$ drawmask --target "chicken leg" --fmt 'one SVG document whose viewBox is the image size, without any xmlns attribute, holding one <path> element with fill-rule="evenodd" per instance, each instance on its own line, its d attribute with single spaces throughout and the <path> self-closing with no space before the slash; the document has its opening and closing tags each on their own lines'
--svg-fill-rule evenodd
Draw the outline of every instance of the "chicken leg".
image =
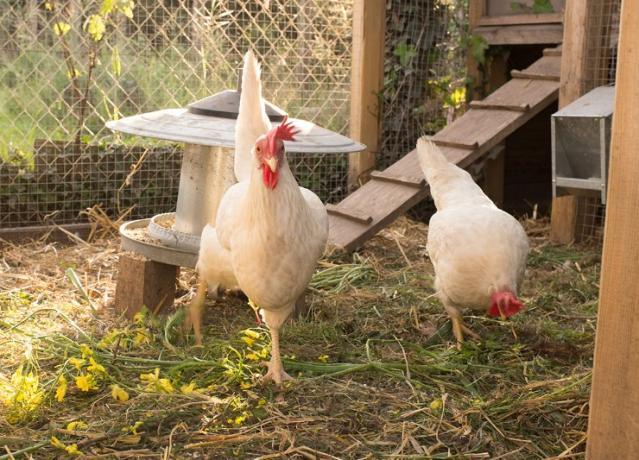
<svg viewBox="0 0 639 460">
<path fill-rule="evenodd" d="M 201 347 L 202 343 L 201 325 L 202 321 L 202 311 L 204 303 L 206 299 L 207 289 L 207 284 L 205 280 L 200 279 L 195 297 L 194 297 L 189 306 L 187 321 L 185 323 L 185 328 L 187 331 L 193 328 L 195 337 L 195 342 L 196 346 Z M 212 291 L 217 293 L 217 288 Z"/>
<path fill-rule="evenodd" d="M 271 347 L 271 358 L 267 365 L 268 369 L 267 373 L 262 378 L 262 382 L 265 383 L 272 381 L 279 386 L 283 381 L 294 380 L 284 370 L 281 360 L 279 341 L 280 335 L 280 330 L 282 325 L 293 309 L 293 305 L 285 311 L 273 311 L 263 310 L 264 314 L 264 319 L 270 331 L 272 344 Z"/>
<path fill-rule="evenodd" d="M 468 334 L 468 335 L 477 340 L 480 340 L 480 336 L 467 327 L 464 322 L 461 314 L 459 310 L 455 307 L 451 305 L 444 301 L 445 308 L 451 319 L 453 333 L 457 341 L 457 348 L 461 349 L 462 344 L 464 341 L 464 333 Z"/>
</svg>

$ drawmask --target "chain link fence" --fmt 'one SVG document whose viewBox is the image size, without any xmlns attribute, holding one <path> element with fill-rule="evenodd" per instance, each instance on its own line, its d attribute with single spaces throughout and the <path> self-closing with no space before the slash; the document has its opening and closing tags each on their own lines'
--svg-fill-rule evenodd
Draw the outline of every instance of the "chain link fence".
<svg viewBox="0 0 639 460">
<path fill-rule="evenodd" d="M 235 87 L 243 53 L 251 47 L 261 61 L 265 97 L 293 115 L 348 135 L 350 92 L 353 0 L 0 0 L 0 129 L 0 228 L 51 224 L 65 224 L 87 221 L 82 211 L 97 204 L 113 219 L 128 211 L 127 218 L 145 217 L 175 209 L 182 149 L 181 145 L 111 133 L 103 124 L 111 119 L 172 107 L 180 107 L 221 90 Z M 433 133 L 453 117 L 465 99 L 462 42 L 468 0 L 387 0 L 385 83 L 382 95 L 382 148 L 377 167 L 384 168 L 411 150 L 420 134 Z M 290 161 L 298 180 L 328 202 L 339 202 L 347 193 L 348 155 L 297 155 Z"/>
<path fill-rule="evenodd" d="M 161 0 L 0 0 L 0 156 L 0 228 L 52 223 L 63 224 L 82 221 L 82 210 L 99 203 L 112 217 L 133 206 L 130 217 L 144 217 L 175 208 L 182 147 L 157 141 L 115 135 L 104 127 L 106 120 L 164 108 L 182 106 L 226 88 L 235 88 L 243 53 L 251 46 L 263 64 L 264 96 L 296 116 L 344 134 L 348 131 L 352 2 L 340 0 Z M 348 162 L 347 155 L 297 155 L 291 163 L 299 180 L 329 201 L 340 200 L 345 193 Z"/>
</svg>

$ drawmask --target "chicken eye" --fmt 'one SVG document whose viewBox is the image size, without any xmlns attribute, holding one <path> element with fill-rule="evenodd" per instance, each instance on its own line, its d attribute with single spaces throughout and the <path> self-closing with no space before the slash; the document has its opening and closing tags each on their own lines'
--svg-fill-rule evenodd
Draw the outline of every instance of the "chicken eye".
<svg viewBox="0 0 639 460">
<path fill-rule="evenodd" d="M 257 146 L 256 149 L 257 153 L 261 153 L 261 147 Z"/>
</svg>

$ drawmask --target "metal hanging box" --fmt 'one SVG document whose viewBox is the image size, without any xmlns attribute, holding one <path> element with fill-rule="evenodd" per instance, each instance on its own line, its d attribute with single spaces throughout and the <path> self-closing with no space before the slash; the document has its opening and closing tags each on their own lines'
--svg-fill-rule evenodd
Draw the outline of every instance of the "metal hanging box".
<svg viewBox="0 0 639 460">
<path fill-rule="evenodd" d="M 605 86 L 596 88 L 551 116 L 552 144 L 552 180 L 554 197 L 569 194 L 600 195 L 602 203 L 606 203 L 606 195 L 612 118 L 614 107 L 615 87 Z"/>
</svg>

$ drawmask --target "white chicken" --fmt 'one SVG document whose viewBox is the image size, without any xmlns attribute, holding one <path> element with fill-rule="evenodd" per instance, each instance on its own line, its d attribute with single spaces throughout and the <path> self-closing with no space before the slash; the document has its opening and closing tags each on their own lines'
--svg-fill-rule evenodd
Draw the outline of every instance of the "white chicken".
<svg viewBox="0 0 639 460">
<path fill-rule="evenodd" d="M 524 274 L 529 245 L 525 231 L 515 218 L 496 207 L 466 171 L 449 162 L 434 143 L 424 136 L 417 143 L 417 154 L 437 210 L 429 222 L 427 249 L 435 271 L 435 288 L 438 296 L 452 320 L 453 331 L 459 346 L 463 341 L 464 333 L 477 337 L 463 322 L 459 308 L 466 307 L 487 312 L 491 316 L 509 317 L 521 310 L 523 304 L 517 297 Z"/>
<path fill-rule="evenodd" d="M 236 172 L 239 182 L 228 189 L 219 205 L 215 226 L 215 241 L 202 241 L 198 265 L 201 280 L 211 285 L 223 278 L 217 271 L 212 282 L 205 277 L 216 267 L 230 267 L 230 272 L 238 287 L 258 306 L 271 333 L 272 343 L 271 358 L 264 380 L 272 380 L 278 384 L 289 378 L 282 366 L 279 345 L 279 335 L 282 325 L 292 311 L 297 300 L 303 293 L 325 248 L 328 235 L 328 218 L 324 205 L 314 193 L 298 185 L 288 165 L 283 141 L 293 141 L 295 133 L 293 125 L 285 120 L 281 125 L 271 128 L 264 109 L 259 78 L 259 65 L 250 51 L 245 57 L 240 108 L 236 138 Z M 197 295 L 191 307 L 192 317 L 200 314 L 204 296 Z M 242 149 L 242 145 L 251 145 L 248 156 Z M 244 129 L 240 124 L 245 122 L 251 124 Z"/>
</svg>

